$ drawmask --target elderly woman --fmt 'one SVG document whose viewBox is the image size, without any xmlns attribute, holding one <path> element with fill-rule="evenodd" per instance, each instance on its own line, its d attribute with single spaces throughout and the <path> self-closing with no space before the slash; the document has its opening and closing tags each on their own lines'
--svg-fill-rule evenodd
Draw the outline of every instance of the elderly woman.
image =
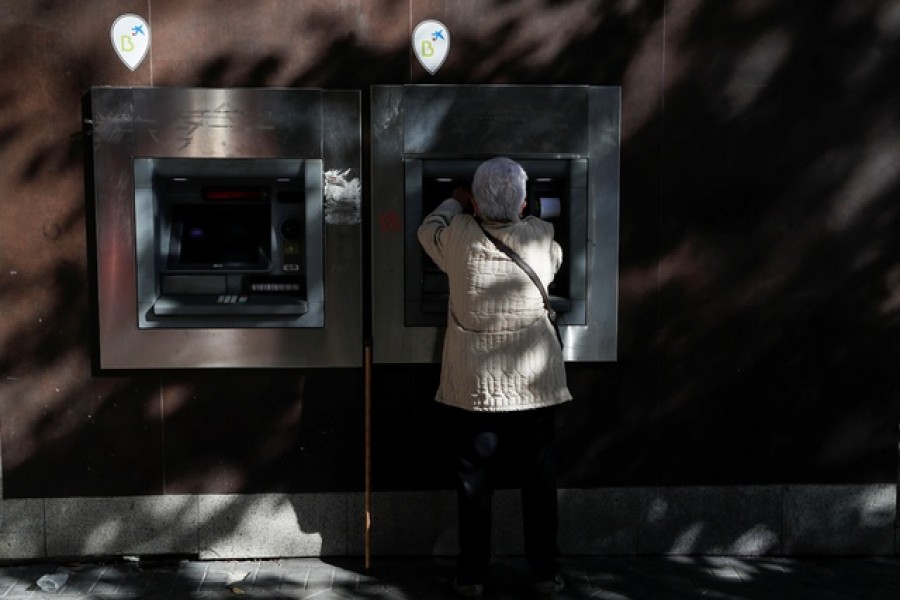
<svg viewBox="0 0 900 600">
<path fill-rule="evenodd" d="M 491 502 L 496 476 L 498 452 L 507 457 L 521 486 L 526 553 L 539 595 L 550 596 L 563 585 L 556 572 L 557 518 L 554 447 L 554 407 L 572 398 L 567 386 L 562 353 L 538 287 L 520 267 L 486 237 L 482 227 L 521 256 L 547 287 L 562 263 L 562 250 L 553 238 L 553 226 L 535 217 L 520 218 L 525 205 L 527 175 L 518 163 L 503 157 L 485 161 L 475 172 L 471 194 L 459 188 L 424 219 L 417 236 L 427 254 L 449 277 L 450 300 L 437 401 L 449 406 L 448 424 L 456 441 L 460 552 L 454 589 L 463 596 L 480 597 L 490 557 Z M 464 213 L 471 201 L 474 216 Z"/>
</svg>

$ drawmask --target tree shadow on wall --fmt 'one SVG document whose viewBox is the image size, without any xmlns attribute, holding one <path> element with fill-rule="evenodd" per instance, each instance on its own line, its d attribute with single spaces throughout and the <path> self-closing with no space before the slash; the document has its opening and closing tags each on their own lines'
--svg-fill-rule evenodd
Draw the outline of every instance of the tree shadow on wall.
<svg viewBox="0 0 900 600">
<path fill-rule="evenodd" d="M 900 185 L 890 137 L 895 135 L 900 85 L 884 79 L 900 60 L 879 16 L 888 3 L 872 3 L 869 11 L 855 10 L 831 1 L 812 13 L 800 8 L 773 5 L 746 19 L 735 8 L 706 4 L 672 32 L 678 47 L 667 68 L 675 81 L 665 97 L 662 200 L 660 208 L 659 309 L 658 479 L 661 483 L 740 482 L 891 482 L 895 476 L 898 375 L 886 359 L 898 350 L 898 308 L 894 302 L 900 241 L 889 233 L 897 227 L 900 213 L 895 201 Z"/>
<path fill-rule="evenodd" d="M 560 46 L 556 56 L 517 55 L 524 24 L 535 19 L 533 12 L 503 19 L 497 29 L 477 36 L 454 24 L 458 54 L 433 81 L 619 84 L 644 78 L 658 82 L 666 100 L 623 139 L 621 240 L 620 359 L 616 365 L 571 366 L 570 375 L 578 396 L 561 426 L 565 486 L 892 481 L 899 381 L 888 360 L 897 355 L 900 296 L 896 148 L 898 94 L 896 28 L 887 0 L 850 6 L 833 0 L 809 8 L 703 3 L 690 13 L 670 5 L 665 57 L 641 63 L 660 40 L 663 3 L 642 3 L 632 12 L 612 12 L 591 31 Z M 244 374 L 140 374 L 93 377 L 88 362 L 85 256 L 68 257 L 58 244 L 30 245 L 50 210 L 62 213 L 62 238 L 80 240 L 81 189 L 59 189 L 59 172 L 81 168 L 67 132 L 46 123 L 78 124 L 69 117 L 84 92 L 96 67 L 73 58 L 64 64 L 84 76 L 60 80 L 41 62 L 40 77 L 0 96 L 0 152 L 5 160 L 2 232 L 2 415 L 4 494 L 9 498 L 168 494 L 173 475 L 182 492 L 211 493 L 358 491 L 362 473 L 358 438 L 346 445 L 338 434 L 321 443 L 321 455 L 306 463 L 290 457 L 330 427 L 356 437 L 363 407 L 345 397 L 344 412 L 334 413 L 330 385 L 346 373 L 309 373 L 318 383 L 303 407 L 330 407 L 284 436 L 285 445 L 272 450 L 266 431 L 292 419 L 297 397 L 276 396 L 247 428 L 238 427 L 247 387 L 228 387 Z M 407 82 L 411 55 L 406 44 L 378 50 L 337 31 L 317 64 L 302 72 L 285 74 L 291 49 L 210 56 L 163 85 L 310 86 L 363 88 L 374 82 Z M 414 406 L 432 399 L 430 385 L 415 385 L 377 408 L 376 456 Z M 254 504 L 206 516 L 234 532 Z M 170 524 L 180 540 L 189 539 L 197 523 L 176 510 Z M 342 479 L 325 482 L 304 477 L 320 458 Z M 19 209 L 23 197 L 62 200 L 61 209 L 38 203 L 30 213 Z M 125 523 L 134 513 L 107 504 L 109 522 Z M 29 34 L 2 42 L 3 56 L 14 56 Z M 273 389 L 283 373 L 251 376 L 264 389 Z M 424 428 L 407 445 L 411 452 L 430 448 Z M 107 548 L 130 548 L 126 530 L 113 534 Z M 50 92 L 55 111 L 26 110 Z M 29 68 L 2 62 L 8 81 Z M 434 475 L 412 471 L 410 488 Z M 166 422 L 179 431 L 175 437 L 163 436 Z M 160 401 L 174 389 L 177 404 Z M 302 531 L 318 530 L 299 516 Z M 411 368 L 427 383 L 431 374 Z"/>
</svg>

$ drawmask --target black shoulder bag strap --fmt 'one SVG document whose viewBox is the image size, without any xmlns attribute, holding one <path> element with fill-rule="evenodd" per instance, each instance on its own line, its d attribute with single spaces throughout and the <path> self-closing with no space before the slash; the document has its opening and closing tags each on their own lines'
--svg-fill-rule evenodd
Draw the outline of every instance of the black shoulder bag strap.
<svg viewBox="0 0 900 600">
<path fill-rule="evenodd" d="M 557 316 L 555 310 L 551 307 L 548 294 L 542 282 L 532 268 L 522 259 L 520 255 L 511 248 L 488 231 L 480 221 L 477 222 L 485 235 L 499 250 L 505 254 L 526 273 L 540 291 L 547 314 L 552 325 L 561 348 L 563 348 L 563 343 L 557 320 Z"/>
</svg>

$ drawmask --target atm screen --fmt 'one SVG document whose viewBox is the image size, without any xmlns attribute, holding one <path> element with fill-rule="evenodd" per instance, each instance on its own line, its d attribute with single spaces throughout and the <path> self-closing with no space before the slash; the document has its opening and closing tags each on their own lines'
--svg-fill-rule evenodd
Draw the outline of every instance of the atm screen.
<svg viewBox="0 0 900 600">
<path fill-rule="evenodd" d="M 267 270 L 271 259 L 270 209 L 267 203 L 205 204 L 180 204 L 172 206 L 172 225 L 168 268 L 178 270 Z"/>
</svg>

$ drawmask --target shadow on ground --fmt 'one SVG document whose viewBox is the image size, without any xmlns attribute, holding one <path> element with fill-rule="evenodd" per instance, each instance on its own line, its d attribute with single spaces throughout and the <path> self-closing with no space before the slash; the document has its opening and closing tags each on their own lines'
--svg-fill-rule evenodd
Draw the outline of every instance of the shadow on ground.
<svg viewBox="0 0 900 600">
<path fill-rule="evenodd" d="M 36 564 L 0 567 L 0 594 L 3 598 L 64 596 L 86 598 L 337 598 L 419 600 L 453 598 L 448 584 L 453 562 L 446 558 L 426 559 L 374 558 L 370 569 L 366 569 L 361 558 L 322 561 L 316 558 L 253 561 L 204 562 L 173 559 L 139 560 L 84 564 Z M 683 598 L 762 599 L 887 599 L 900 597 L 900 557 L 827 558 L 731 557 L 654 557 L 569 557 L 562 562 L 566 586 L 559 599 L 597 598 L 626 600 Z M 506 600 L 531 597 L 524 561 L 513 558 L 496 559 L 486 585 L 485 597 Z M 44 593 L 36 583 L 43 574 L 65 573 L 65 584 L 54 593 Z"/>
</svg>

